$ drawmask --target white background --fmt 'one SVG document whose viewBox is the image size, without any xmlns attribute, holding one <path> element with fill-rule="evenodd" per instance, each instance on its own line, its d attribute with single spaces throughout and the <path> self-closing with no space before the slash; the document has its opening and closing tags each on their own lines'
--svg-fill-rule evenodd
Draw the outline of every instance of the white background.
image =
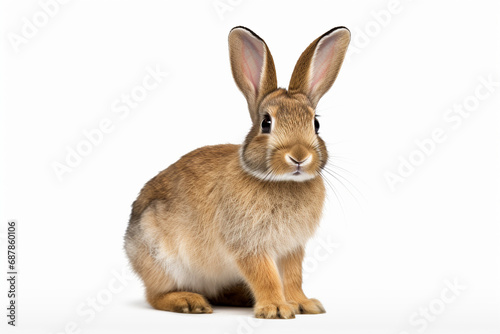
<svg viewBox="0 0 500 334">
<path fill-rule="evenodd" d="M 2 268 L 6 268 L 5 255 L 5 234 L 8 218 L 19 222 L 19 292 L 18 327 L 11 332 L 28 333 L 192 333 L 294 333 L 498 333 L 500 329 L 499 124 L 500 88 L 500 7 L 495 0 L 458 1 L 402 0 L 395 7 L 390 0 L 364 1 L 251 1 L 247 0 L 195 1 L 72 1 L 61 5 L 44 26 L 39 1 L 8 1 L 1 4 L 1 176 Z M 275 60 L 280 86 L 286 87 L 297 58 L 310 42 L 331 28 L 342 24 L 352 30 L 351 51 L 332 90 L 320 101 L 321 133 L 333 157 L 331 167 L 343 176 L 329 179 L 338 196 L 329 188 L 327 209 L 316 238 L 309 243 L 304 289 L 309 296 L 321 299 L 328 313 L 315 316 L 299 316 L 294 320 L 254 321 L 251 309 L 217 308 L 212 315 L 183 315 L 152 310 L 145 302 L 141 284 L 136 277 L 125 276 L 123 285 L 113 278 L 127 263 L 122 246 L 131 204 L 144 183 L 188 151 L 204 145 L 242 142 L 250 125 L 245 101 L 231 79 L 226 38 L 232 26 L 246 25 L 267 41 Z M 55 162 L 65 163 L 68 147 L 74 149 L 86 138 L 82 132 L 97 128 L 103 119 L 109 119 L 114 127 L 73 170 L 58 178 L 53 168 Z M 113 112 L 113 103 L 140 86 L 150 66 L 169 73 L 125 118 Z M 420 164 L 392 189 L 386 179 L 387 172 L 397 173 L 401 160 L 413 158 Z M 438 127 L 447 137 L 424 157 L 414 141 L 427 140 Z M 43 26 L 16 48 L 11 41 L 38 14 Z M 455 105 L 478 102 L 467 117 L 453 122 L 444 118 Z M 447 280 L 463 287 L 448 304 L 441 298 Z M 497 83 L 486 98 L 474 98 L 475 91 L 488 92 L 479 80 L 489 78 Z M 94 317 L 90 317 L 89 299 L 101 300 Z M 2 305 L 6 305 L 6 280 L 1 280 Z M 420 310 L 431 307 L 429 321 L 419 315 Z M 2 327 L 7 328 L 3 310 Z"/>
</svg>

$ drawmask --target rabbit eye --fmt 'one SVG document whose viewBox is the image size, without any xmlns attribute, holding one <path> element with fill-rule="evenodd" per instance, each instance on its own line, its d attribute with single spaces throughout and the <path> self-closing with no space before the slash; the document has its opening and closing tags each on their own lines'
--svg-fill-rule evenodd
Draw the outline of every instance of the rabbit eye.
<svg viewBox="0 0 500 334">
<path fill-rule="evenodd" d="M 266 134 L 270 133 L 271 129 L 271 119 L 270 115 L 266 114 L 263 119 L 263 120 L 261 124 L 262 133 L 266 133 Z"/>
<path fill-rule="evenodd" d="M 320 124 L 318 120 L 317 119 L 316 117 L 314 120 L 315 133 L 318 134 L 320 126 Z"/>
</svg>

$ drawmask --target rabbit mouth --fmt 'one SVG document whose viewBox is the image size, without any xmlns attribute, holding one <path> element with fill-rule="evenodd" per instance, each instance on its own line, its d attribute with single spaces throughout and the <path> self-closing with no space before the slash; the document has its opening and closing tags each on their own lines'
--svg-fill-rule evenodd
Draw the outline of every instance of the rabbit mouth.
<svg viewBox="0 0 500 334">
<path fill-rule="evenodd" d="M 303 167 L 302 169 L 300 165 L 296 167 L 294 172 L 292 172 L 292 175 L 297 176 L 298 176 L 302 175 L 304 171 L 303 172 Z"/>
<path fill-rule="evenodd" d="M 315 175 L 305 171 L 301 168 L 297 168 L 296 170 L 287 174 L 284 174 L 277 177 L 279 179 L 298 182 L 305 181 L 312 179 L 316 176 Z"/>
<path fill-rule="evenodd" d="M 290 179 L 296 181 L 300 179 L 304 178 L 308 179 L 312 175 L 301 166 L 296 166 L 293 171 L 289 172 L 288 174 Z"/>
</svg>

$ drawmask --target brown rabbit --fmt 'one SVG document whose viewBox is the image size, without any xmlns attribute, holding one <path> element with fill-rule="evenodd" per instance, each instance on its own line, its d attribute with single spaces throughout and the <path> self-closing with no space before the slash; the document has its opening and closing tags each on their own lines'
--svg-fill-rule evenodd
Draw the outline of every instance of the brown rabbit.
<svg viewBox="0 0 500 334">
<path fill-rule="evenodd" d="M 232 72 L 237 85 L 246 97 L 253 125 L 242 145 L 220 145 L 203 147 L 187 154 L 148 182 L 134 203 L 125 239 L 126 252 L 134 269 L 144 282 L 148 302 L 156 309 L 188 313 L 212 313 L 211 304 L 254 306 L 255 316 L 261 318 L 294 318 L 296 313 L 313 314 L 326 312 L 318 300 L 307 298 L 302 289 L 302 266 L 305 244 L 314 233 L 320 221 L 325 195 L 325 188 L 320 174 L 327 161 L 328 156 L 325 144 L 318 134 L 319 124 L 315 116 L 315 108 L 319 100 L 333 84 L 343 61 L 350 38 L 350 31 L 343 27 L 334 28 L 317 39 L 303 52 L 294 69 L 288 90 L 278 87 L 273 59 L 265 42 L 248 28 L 236 27 L 229 33 L 229 47 Z"/>
</svg>

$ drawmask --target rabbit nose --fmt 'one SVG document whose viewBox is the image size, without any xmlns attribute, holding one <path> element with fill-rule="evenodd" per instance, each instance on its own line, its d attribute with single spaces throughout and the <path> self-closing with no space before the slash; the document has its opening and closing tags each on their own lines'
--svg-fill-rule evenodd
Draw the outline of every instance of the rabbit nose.
<svg viewBox="0 0 500 334">
<path fill-rule="evenodd" d="M 307 165 L 310 161 L 311 159 L 311 155 L 309 155 L 305 158 L 301 160 L 298 160 L 293 157 L 289 154 L 287 154 L 286 157 L 287 160 L 294 164 L 298 165 L 298 166 L 302 165 L 303 166 Z"/>
</svg>

